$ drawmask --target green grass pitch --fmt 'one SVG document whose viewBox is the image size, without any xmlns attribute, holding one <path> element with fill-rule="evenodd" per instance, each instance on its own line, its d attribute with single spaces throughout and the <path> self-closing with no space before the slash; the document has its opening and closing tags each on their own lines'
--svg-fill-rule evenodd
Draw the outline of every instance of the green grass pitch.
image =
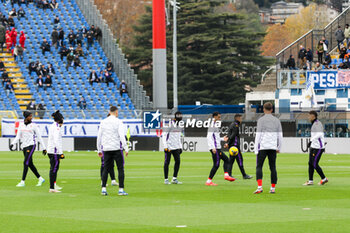
<svg viewBox="0 0 350 233">
<path fill-rule="evenodd" d="M 307 180 L 308 155 L 286 154 L 278 154 L 277 165 L 279 180 L 275 195 L 269 194 L 269 172 L 267 162 L 264 169 L 264 193 L 257 195 L 252 194 L 256 187 L 255 180 L 242 180 L 237 164 L 234 165 L 234 176 L 240 179 L 232 183 L 224 181 L 221 167 L 214 179 L 218 187 L 208 187 L 204 185 L 212 165 L 210 153 L 183 153 L 179 178 L 184 183 L 180 185 L 164 185 L 162 168 L 164 156 L 161 152 L 138 152 L 131 152 L 126 161 L 126 190 L 130 195 L 126 197 L 117 196 L 117 188 L 109 185 L 107 189 L 110 195 L 106 197 L 100 195 L 99 171 L 100 161 L 95 152 L 78 152 L 66 153 L 66 159 L 62 160 L 58 176 L 58 184 L 63 187 L 62 193 L 56 194 L 49 193 L 49 160 L 37 151 L 34 156 L 34 161 L 40 173 L 46 180 L 43 187 L 35 187 L 37 181 L 29 170 L 25 188 L 14 187 L 21 179 L 23 156 L 21 152 L 0 152 L 0 232 L 141 232 L 145 233 L 172 232 L 210 233 L 221 232 L 274 232 L 278 233 L 289 232 L 350 232 L 350 155 L 324 155 L 321 161 L 321 165 L 330 182 L 324 186 L 305 187 L 301 184 Z M 254 155 L 246 153 L 243 157 L 247 173 L 255 176 L 255 165 L 256 159 Z M 315 182 L 319 182 L 319 177 L 315 172 Z M 172 159 L 170 174 L 172 174 L 173 164 Z"/>
</svg>

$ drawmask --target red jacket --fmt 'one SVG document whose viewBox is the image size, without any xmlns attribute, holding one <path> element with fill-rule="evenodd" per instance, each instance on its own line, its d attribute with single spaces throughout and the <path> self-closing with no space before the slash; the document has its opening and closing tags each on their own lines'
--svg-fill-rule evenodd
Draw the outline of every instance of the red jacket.
<svg viewBox="0 0 350 233">
<path fill-rule="evenodd" d="M 17 32 L 14 30 L 13 29 L 10 33 L 11 38 L 17 38 Z"/>
<path fill-rule="evenodd" d="M 19 42 L 20 44 L 24 44 L 26 39 L 25 34 L 21 34 L 20 39 L 19 37 Z"/>
</svg>

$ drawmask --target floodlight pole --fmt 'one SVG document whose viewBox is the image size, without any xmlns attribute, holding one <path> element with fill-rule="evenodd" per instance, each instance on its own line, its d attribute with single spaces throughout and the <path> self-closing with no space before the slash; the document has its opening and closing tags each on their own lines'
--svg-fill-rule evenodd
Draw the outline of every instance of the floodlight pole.
<svg viewBox="0 0 350 233">
<path fill-rule="evenodd" d="M 173 0 L 173 105 L 174 109 L 177 109 L 178 107 L 178 76 L 177 57 L 177 4 L 176 0 Z"/>
</svg>

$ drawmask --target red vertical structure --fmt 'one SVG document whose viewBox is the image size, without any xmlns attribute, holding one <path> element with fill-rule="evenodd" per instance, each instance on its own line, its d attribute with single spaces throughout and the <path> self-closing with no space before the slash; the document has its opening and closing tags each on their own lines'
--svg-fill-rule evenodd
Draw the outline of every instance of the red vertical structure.
<svg viewBox="0 0 350 233">
<path fill-rule="evenodd" d="M 167 109 L 167 84 L 166 61 L 166 23 L 165 4 L 165 0 L 153 0 L 153 100 L 154 108 L 161 109 Z"/>
</svg>

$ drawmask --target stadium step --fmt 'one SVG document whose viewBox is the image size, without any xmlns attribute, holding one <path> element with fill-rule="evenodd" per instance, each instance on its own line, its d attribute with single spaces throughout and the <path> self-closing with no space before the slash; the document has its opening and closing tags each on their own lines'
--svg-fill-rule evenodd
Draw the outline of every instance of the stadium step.
<svg viewBox="0 0 350 233">
<path fill-rule="evenodd" d="M 0 58 L 4 63 L 6 70 L 8 73 L 9 78 L 10 78 L 14 88 L 14 92 L 16 100 L 20 107 L 20 109 L 25 109 L 29 102 L 34 100 L 33 97 L 28 88 L 28 84 L 25 79 L 24 79 L 19 67 L 18 67 L 17 63 L 11 53 L 7 51 L 0 53 Z"/>
</svg>

